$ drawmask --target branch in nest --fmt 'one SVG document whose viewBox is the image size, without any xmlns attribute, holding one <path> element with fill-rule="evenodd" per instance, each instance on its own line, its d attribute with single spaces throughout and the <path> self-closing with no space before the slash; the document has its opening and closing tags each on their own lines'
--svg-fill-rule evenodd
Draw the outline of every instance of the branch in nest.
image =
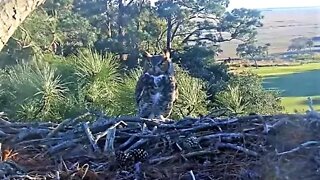
<svg viewBox="0 0 320 180">
<path fill-rule="evenodd" d="M 0 124 L 5 125 L 11 125 L 11 122 L 7 121 L 8 119 L 5 113 L 4 112 L 0 112 Z"/>
<path fill-rule="evenodd" d="M 115 128 L 119 126 L 120 125 L 127 126 L 127 124 L 125 122 L 121 121 L 117 123 L 111 127 L 104 131 L 97 134 L 96 137 L 95 142 L 96 142 L 102 138 L 103 137 L 107 135 L 110 128 Z"/>
<path fill-rule="evenodd" d="M 144 144 L 149 140 L 151 139 L 147 138 L 143 138 L 145 139 L 141 139 L 135 143 L 126 150 L 125 149 L 125 153 L 126 153 L 130 150 L 137 148 Z M 155 134 L 155 133 L 157 130 L 158 129 L 156 125 L 151 132 L 151 135 Z"/>
<path fill-rule="evenodd" d="M 118 149 L 122 149 L 129 145 L 131 143 L 135 140 L 136 136 L 131 136 L 127 141 L 120 145 Z"/>
<path fill-rule="evenodd" d="M 296 152 L 302 149 L 303 148 L 307 148 L 309 146 L 315 145 L 319 145 L 320 143 L 319 141 L 309 141 L 307 142 L 306 142 L 300 145 L 299 146 L 288 151 L 283 152 L 279 153 L 276 154 L 279 156 L 284 155 Z"/>
<path fill-rule="evenodd" d="M 33 177 L 29 175 L 11 175 L 6 178 L 11 179 L 19 179 L 32 180 L 43 179 L 38 176 L 40 175 L 38 175 L 35 177 Z M 43 177 L 44 179 L 46 178 L 44 177 Z"/>
<path fill-rule="evenodd" d="M 77 122 L 78 120 L 88 116 L 89 115 L 91 114 L 88 112 L 84 114 L 77 117 L 73 119 L 67 119 L 62 122 L 54 129 L 47 135 L 47 138 L 51 138 L 52 137 L 60 131 L 63 130 L 64 127 L 68 125 L 71 125 Z"/>
<path fill-rule="evenodd" d="M 118 119 L 123 121 L 126 122 L 133 122 L 144 123 L 149 126 L 159 126 L 160 124 L 160 123 L 155 121 L 151 119 L 142 118 L 138 117 L 119 117 Z"/>
<path fill-rule="evenodd" d="M 141 139 L 135 143 L 126 150 L 125 149 L 125 153 L 126 153 L 131 150 L 137 148 L 146 143 L 149 139 Z"/>
<path fill-rule="evenodd" d="M 54 146 L 48 149 L 46 153 L 45 154 L 47 153 L 52 154 L 54 154 L 60 151 L 62 151 L 66 149 L 68 149 L 77 145 L 77 143 L 81 141 L 81 139 L 76 139 L 69 141 L 65 141 Z"/>
<path fill-rule="evenodd" d="M 96 142 L 95 143 L 95 139 L 90 130 L 89 125 L 88 127 L 89 122 L 85 122 L 87 123 L 83 123 L 83 127 L 88 139 L 89 139 L 90 143 L 92 146 L 95 152 L 100 152 L 100 150 Z"/>
<path fill-rule="evenodd" d="M 210 150 L 202 150 L 204 151 L 191 152 L 186 154 L 176 155 L 169 156 L 157 158 L 149 160 L 149 163 L 152 164 L 157 164 L 155 163 L 159 164 L 163 163 L 167 161 L 176 159 L 180 157 L 190 158 L 193 157 L 198 156 L 211 155 L 215 154 L 215 152 Z"/>
<path fill-rule="evenodd" d="M 122 124 L 126 126 L 128 125 L 125 122 L 121 121 L 119 122 L 107 129 L 107 131 L 106 131 L 100 135 L 98 135 L 97 139 L 102 137 L 100 136 L 104 135 L 102 136 L 106 135 L 106 139 L 104 148 L 104 152 L 107 153 L 113 153 L 114 151 L 114 143 L 116 131 L 117 126 L 121 125 Z"/>
<path fill-rule="evenodd" d="M 140 180 L 144 179 L 143 176 L 143 172 L 141 170 L 141 162 L 139 162 L 134 165 L 135 171 L 134 172 L 135 176 L 135 180 Z"/>
<path fill-rule="evenodd" d="M 196 127 L 186 129 L 182 129 L 181 132 L 186 132 L 190 131 L 194 132 L 204 130 L 208 130 L 214 127 L 216 127 L 222 125 L 231 124 L 236 122 L 239 120 L 236 118 L 232 119 L 230 119 L 225 121 L 217 122 L 203 124 Z"/>
<path fill-rule="evenodd" d="M 216 146 L 219 148 L 230 148 L 236 150 L 241 151 L 249 155 L 257 157 L 258 155 L 258 153 L 256 152 L 243 147 L 239 146 L 229 143 L 218 143 Z"/>
<path fill-rule="evenodd" d="M 17 143 L 15 144 L 18 145 L 22 145 L 36 143 L 45 143 L 47 145 L 53 144 L 57 141 L 61 141 L 64 139 L 60 137 L 58 138 L 51 138 L 39 139 L 35 139 L 24 141 Z"/>
<path fill-rule="evenodd" d="M 244 135 L 240 133 L 219 133 L 217 134 L 213 134 L 200 137 L 199 136 L 199 141 L 211 139 L 219 137 L 218 138 L 224 137 L 232 139 L 233 138 L 242 138 Z"/>
<path fill-rule="evenodd" d="M 114 151 L 114 142 L 116 130 L 116 128 L 114 127 L 110 128 L 109 128 L 107 132 L 105 143 L 104 150 L 105 153 L 113 153 Z"/>
<path fill-rule="evenodd" d="M 47 129 L 30 128 L 25 128 L 21 129 L 19 133 L 16 137 L 14 141 L 17 142 L 24 141 L 22 140 L 27 140 L 29 138 L 34 139 L 34 137 L 40 137 L 38 138 L 45 137 L 47 133 L 48 135 L 49 130 Z"/>
</svg>

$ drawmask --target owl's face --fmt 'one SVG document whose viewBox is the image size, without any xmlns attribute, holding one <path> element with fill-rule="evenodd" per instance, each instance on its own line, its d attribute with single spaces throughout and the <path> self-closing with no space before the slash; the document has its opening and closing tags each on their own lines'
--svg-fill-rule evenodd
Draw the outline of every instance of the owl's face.
<svg viewBox="0 0 320 180">
<path fill-rule="evenodd" d="M 159 76 L 158 75 L 170 73 L 169 71 L 170 71 L 172 64 L 170 57 L 170 53 L 167 51 L 165 51 L 163 55 L 152 55 L 146 52 L 145 54 L 146 60 L 144 69 L 146 73 L 150 73 L 148 74 L 153 75 Z"/>
</svg>

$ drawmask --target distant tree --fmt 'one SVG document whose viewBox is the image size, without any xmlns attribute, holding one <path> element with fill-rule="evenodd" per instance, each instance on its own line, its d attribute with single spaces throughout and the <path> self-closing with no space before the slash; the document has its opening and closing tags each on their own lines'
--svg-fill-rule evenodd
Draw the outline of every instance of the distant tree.
<svg viewBox="0 0 320 180">
<path fill-rule="evenodd" d="M 243 58 L 249 58 L 250 60 L 254 60 L 256 68 L 258 68 L 257 62 L 257 58 L 260 57 L 266 56 L 268 53 L 268 48 L 270 44 L 266 44 L 263 46 L 256 45 L 256 44 L 252 42 L 248 42 L 250 43 L 239 44 L 237 48 L 236 47 L 237 55 Z"/>
<path fill-rule="evenodd" d="M 269 54 L 269 48 L 271 45 L 271 43 L 266 43 L 264 47 L 263 45 L 264 49 L 265 53 L 266 51 L 266 55 L 268 58 Z"/>
<path fill-rule="evenodd" d="M 291 40 L 291 43 L 288 48 L 288 51 L 300 51 L 306 48 L 310 48 L 310 52 L 314 44 L 312 40 L 312 39 L 305 37 L 297 37 L 299 38 L 295 38 Z"/>
<path fill-rule="evenodd" d="M 309 49 L 311 53 L 312 50 L 313 45 L 314 47 L 314 43 L 312 39 L 308 39 L 308 42 L 307 40 L 306 44 Z"/>
<path fill-rule="evenodd" d="M 157 1 L 156 4 L 157 13 L 159 17 L 165 20 L 166 24 L 166 28 L 162 35 L 166 34 L 166 44 L 167 48 L 171 48 L 174 42 L 178 45 L 184 45 L 189 43 L 202 44 L 214 44 L 234 40 L 232 39 L 247 40 L 255 36 L 257 27 L 263 26 L 260 21 L 263 17 L 259 11 L 247 9 L 235 9 L 230 12 L 225 11 L 229 4 L 229 0 L 213 0 L 211 1 L 195 0 L 188 1 L 184 0 L 165 0 L 161 1 Z"/>
</svg>

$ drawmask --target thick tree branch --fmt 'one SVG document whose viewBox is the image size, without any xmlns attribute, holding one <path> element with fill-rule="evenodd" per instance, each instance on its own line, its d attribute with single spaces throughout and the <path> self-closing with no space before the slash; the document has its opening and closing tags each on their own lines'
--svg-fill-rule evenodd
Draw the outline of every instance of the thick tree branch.
<svg viewBox="0 0 320 180">
<path fill-rule="evenodd" d="M 12 35 L 13 35 L 16 30 L 31 12 L 32 12 L 39 6 L 45 2 L 45 0 L 27 0 L 29 1 L 21 0 L 8 0 L 6 1 L 1 1 L 0 4 L 0 51 L 2 50 L 4 46 Z"/>
</svg>

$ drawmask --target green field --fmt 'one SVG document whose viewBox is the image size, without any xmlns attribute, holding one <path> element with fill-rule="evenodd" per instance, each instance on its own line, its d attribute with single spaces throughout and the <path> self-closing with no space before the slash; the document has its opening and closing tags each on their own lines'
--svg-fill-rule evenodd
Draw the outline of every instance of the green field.
<svg viewBox="0 0 320 180">
<path fill-rule="evenodd" d="M 320 110 L 320 63 L 312 63 L 308 64 L 294 66 L 280 67 L 264 67 L 257 69 L 252 68 L 251 71 L 263 77 L 263 86 L 268 89 L 276 89 L 281 91 L 282 103 L 286 109 L 285 108 L 285 112 L 291 113 L 296 110 L 299 112 L 304 112 L 308 109 L 307 102 L 307 98 L 308 96 L 312 97 L 315 106 L 314 107 L 318 110 Z"/>
</svg>

